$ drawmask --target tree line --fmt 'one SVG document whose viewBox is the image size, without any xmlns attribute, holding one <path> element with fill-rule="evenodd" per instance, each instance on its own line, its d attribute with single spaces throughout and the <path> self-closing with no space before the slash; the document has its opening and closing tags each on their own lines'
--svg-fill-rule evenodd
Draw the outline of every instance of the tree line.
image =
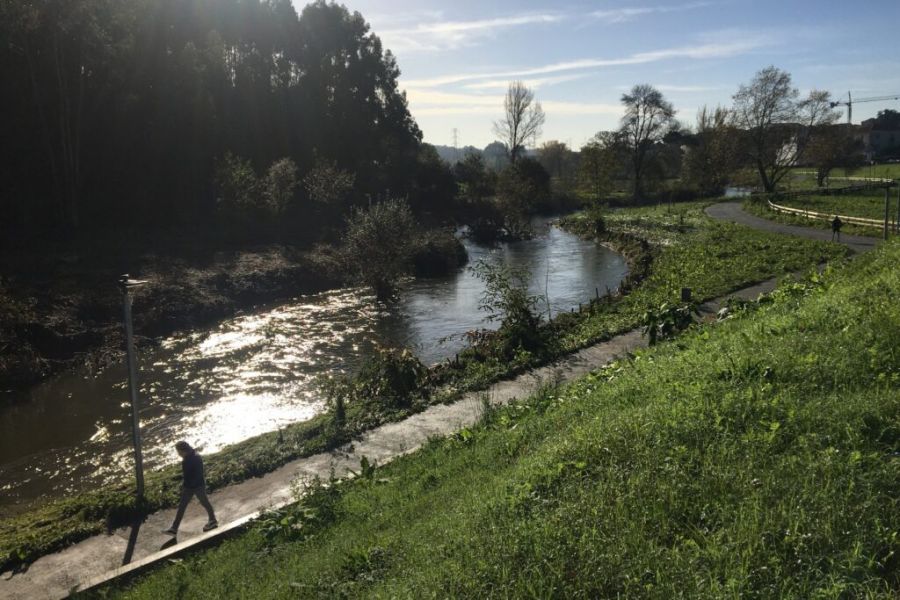
<svg viewBox="0 0 900 600">
<path fill-rule="evenodd" d="M 532 89 L 512 81 L 494 131 L 499 139 L 480 154 L 470 154 L 451 168 L 423 138 L 398 84 L 399 65 L 361 15 L 327 0 L 317 0 L 297 12 L 290 0 L 37 0 L 0 3 L 0 70 L 13 94 L 0 95 L 0 212 L 6 233 L 91 232 L 106 228 L 190 226 L 195 232 L 220 226 L 255 235 L 258 229 L 290 230 L 299 242 L 342 237 L 352 211 L 395 198 L 404 199 L 415 217 L 430 224 L 467 223 L 476 237 L 495 239 L 525 237 L 532 213 L 576 207 L 585 196 L 599 203 L 625 181 L 628 195 L 636 200 L 659 193 L 660 182 L 678 180 L 679 193 L 719 194 L 737 169 L 752 169 L 765 191 L 775 190 L 793 164 L 814 163 L 822 180 L 830 169 L 853 161 L 854 147 L 846 128 L 838 125 L 828 92 L 814 91 L 802 99 L 787 73 L 770 66 L 735 93 L 732 107 L 702 108 L 692 128 L 678 121 L 672 104 L 654 86 L 638 84 L 621 97 L 624 113 L 619 129 L 598 133 L 577 152 L 554 140 L 529 153 L 540 137 L 546 116 Z"/>
<path fill-rule="evenodd" d="M 637 200 L 659 193 L 663 180 L 675 183 L 665 191 L 669 195 L 720 195 L 739 169 L 752 173 L 761 189 L 769 193 L 777 189 L 792 167 L 804 164 L 815 168 L 820 186 L 833 168 L 857 166 L 861 159 L 861 147 L 848 126 L 837 124 L 839 113 L 834 110 L 829 91 L 814 90 L 802 98 L 788 73 L 771 65 L 757 72 L 751 81 L 738 87 L 731 107 L 700 108 L 693 127 L 677 120 L 674 107 L 659 90 L 648 84 L 636 85 L 621 97 L 624 113 L 618 130 L 599 132 L 577 151 L 558 141 L 547 141 L 531 154 L 551 176 L 558 191 L 578 192 L 596 202 L 606 200 L 617 187 L 626 187 L 626 196 Z M 544 122 L 544 114 L 532 91 L 520 82 L 512 82 L 504 104 L 504 117 L 494 125 L 512 168 L 529 157 L 524 145 L 530 140 L 533 145 Z M 488 162 L 469 155 L 457 169 L 468 180 Z"/>
<path fill-rule="evenodd" d="M 290 0 L 35 0 L 0 4 L 0 72 L 10 93 L 0 95 L 0 220 L 8 228 L 20 231 L 71 231 L 138 223 L 142 226 L 204 223 L 212 215 L 246 209 L 287 219 L 292 206 L 312 197 L 313 210 L 293 206 L 299 221 L 308 221 L 310 213 L 331 219 L 329 201 L 361 205 L 391 194 L 409 198 L 413 206 L 446 181 L 450 171 L 422 143 L 422 135 L 398 86 L 400 72 L 392 52 L 386 50 L 359 13 L 351 13 L 343 5 L 317 0 L 297 13 Z"/>
</svg>

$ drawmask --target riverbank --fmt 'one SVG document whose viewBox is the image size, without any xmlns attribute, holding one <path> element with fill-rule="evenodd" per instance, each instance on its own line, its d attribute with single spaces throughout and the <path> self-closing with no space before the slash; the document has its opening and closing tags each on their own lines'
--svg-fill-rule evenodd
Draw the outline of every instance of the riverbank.
<svg viewBox="0 0 900 600">
<path fill-rule="evenodd" d="M 336 595 L 351 597 L 489 597 L 493 595 L 586 597 L 643 596 L 895 597 L 900 589 L 900 543 L 891 524 L 900 520 L 898 455 L 898 359 L 892 350 L 900 341 L 900 310 L 890 299 L 900 294 L 900 247 L 893 243 L 823 276 L 785 286 L 758 303 L 749 303 L 720 325 L 701 328 L 560 388 L 547 387 L 530 399 L 484 413 L 481 422 L 447 439 L 435 440 L 416 453 L 328 488 L 314 488 L 301 504 L 264 517 L 244 535 L 146 576 L 143 580 L 97 591 L 96 597 L 152 598 L 196 595 L 274 597 Z"/>
<path fill-rule="evenodd" d="M 252 249 L 218 251 L 207 255 L 142 253 L 131 257 L 112 255 L 102 259 L 94 255 L 74 252 L 5 260 L 0 281 L 0 309 L 3 325 L 0 329 L 0 380 L 5 388 L 22 389 L 62 370 L 80 368 L 90 375 L 121 359 L 123 345 L 121 295 L 115 284 L 122 271 L 149 282 L 135 292 L 134 323 L 139 348 L 146 348 L 159 338 L 172 333 L 212 323 L 253 305 L 339 286 L 341 280 L 319 264 L 313 254 L 288 246 L 276 245 Z"/>
<path fill-rule="evenodd" d="M 678 297 L 681 287 L 691 287 L 698 301 L 724 295 L 742 286 L 846 256 L 846 249 L 836 245 L 789 238 L 713 221 L 702 212 L 707 203 L 680 204 L 674 212 L 667 207 L 647 207 L 610 213 L 610 229 L 648 240 L 659 251 L 650 274 L 638 288 L 615 301 L 586 302 L 585 310 L 556 317 L 557 336 L 553 351 L 560 356 L 640 325 L 646 310 Z M 349 406 L 344 431 L 336 436 L 328 414 L 241 443 L 207 457 L 210 487 L 214 489 L 274 470 L 289 460 L 339 446 L 344 440 L 378 424 L 403 418 L 428 406 L 455 398 L 463 391 L 482 388 L 493 382 L 538 365 L 539 357 L 523 355 L 513 362 L 475 355 L 461 356 L 460 364 L 440 366 L 439 386 L 429 397 L 406 407 L 372 413 L 370 407 Z M 146 504 L 137 507 L 126 485 L 98 492 L 81 494 L 3 521 L 0 527 L 0 554 L 4 568 L 25 562 L 133 518 L 177 502 L 177 471 L 170 467 L 148 476 Z"/>
<path fill-rule="evenodd" d="M 212 251 L 202 250 L 203 244 L 166 241 L 155 251 L 147 251 L 146 244 L 98 249 L 87 244 L 18 253 L 6 253 L 0 265 L 0 391 L 20 392 L 53 374 L 70 369 L 80 369 L 89 377 L 122 359 L 123 340 L 121 295 L 115 284 L 123 271 L 148 283 L 134 291 L 134 323 L 137 347 L 144 350 L 168 335 L 209 325 L 258 305 L 337 288 L 348 283 L 331 247 L 309 250 L 281 244 Z M 445 230 L 430 230 L 422 233 L 410 269 L 418 277 L 442 276 L 465 265 L 468 259 L 464 246 Z M 9 393 L 0 395 L 0 402 L 18 395 Z"/>
</svg>

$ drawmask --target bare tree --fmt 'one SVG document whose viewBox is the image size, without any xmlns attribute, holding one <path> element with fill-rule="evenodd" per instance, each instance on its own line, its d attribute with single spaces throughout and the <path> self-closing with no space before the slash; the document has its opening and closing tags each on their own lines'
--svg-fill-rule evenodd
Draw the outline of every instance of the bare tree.
<svg viewBox="0 0 900 600">
<path fill-rule="evenodd" d="M 510 82 L 504 102 L 504 118 L 495 122 L 494 127 L 494 133 L 507 145 L 511 163 L 515 163 L 529 141 L 533 142 L 540 136 L 545 119 L 545 115 L 539 102 L 534 101 L 534 93 L 521 81 Z"/>
<path fill-rule="evenodd" d="M 816 133 L 821 127 L 835 122 L 839 115 L 830 106 L 830 95 L 827 91 L 812 90 L 807 98 L 801 100 L 798 89 L 793 87 L 790 74 L 770 65 L 758 72 L 749 84 L 741 86 L 735 95 L 732 116 L 733 125 L 745 133 L 741 151 L 758 172 L 763 189 L 767 192 L 774 191 L 778 183 L 804 155 Z"/>
<path fill-rule="evenodd" d="M 643 179 L 646 168 L 648 155 L 654 144 L 662 140 L 674 120 L 675 109 L 656 88 L 647 84 L 640 84 L 633 87 L 630 93 L 624 94 L 621 99 L 626 111 L 622 119 L 620 133 L 630 153 L 633 183 L 633 198 L 641 197 Z"/>
</svg>

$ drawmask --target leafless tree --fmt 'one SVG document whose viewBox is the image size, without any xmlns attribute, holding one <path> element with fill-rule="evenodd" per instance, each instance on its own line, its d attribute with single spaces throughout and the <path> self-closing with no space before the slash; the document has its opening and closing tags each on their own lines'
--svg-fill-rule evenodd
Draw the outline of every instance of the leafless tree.
<svg viewBox="0 0 900 600">
<path fill-rule="evenodd" d="M 794 165 L 802 159 L 816 133 L 821 127 L 835 122 L 839 115 L 830 105 L 830 95 L 827 91 L 812 90 L 807 98 L 801 99 L 798 90 L 793 86 L 790 74 L 770 65 L 758 72 L 749 84 L 741 86 L 733 98 L 732 122 L 735 127 L 743 131 L 742 152 L 757 171 L 763 188 L 767 192 L 772 192 Z"/>
<path fill-rule="evenodd" d="M 535 101 L 533 91 L 520 81 L 510 82 L 504 102 L 504 117 L 494 123 L 494 132 L 507 146 L 511 162 L 515 163 L 529 141 L 533 142 L 540 136 L 545 119 L 545 115 L 539 102 Z"/>
<path fill-rule="evenodd" d="M 662 140 L 674 120 L 675 109 L 656 88 L 647 84 L 640 84 L 633 87 L 630 93 L 623 94 L 621 100 L 625 108 L 625 114 L 622 119 L 620 133 L 630 153 L 633 183 L 633 198 L 641 197 L 643 179 L 646 168 L 648 155 L 654 144 Z"/>
</svg>

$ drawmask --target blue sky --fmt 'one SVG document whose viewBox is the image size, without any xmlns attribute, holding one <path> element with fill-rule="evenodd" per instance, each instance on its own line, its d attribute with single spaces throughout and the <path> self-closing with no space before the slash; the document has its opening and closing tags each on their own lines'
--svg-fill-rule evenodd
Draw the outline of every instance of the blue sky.
<svg viewBox="0 0 900 600">
<path fill-rule="evenodd" d="M 615 0 L 581 3 L 406 0 L 347 0 L 348 9 L 360 11 L 383 41 L 396 54 L 402 73 L 400 86 L 407 91 L 412 112 L 429 143 L 452 145 L 454 127 L 458 130 L 460 146 L 470 144 L 482 147 L 494 139 L 490 127 L 502 112 L 502 97 L 508 81 L 519 78 L 534 88 L 548 118 L 540 142 L 557 138 L 578 148 L 599 130 L 615 128 L 621 115 L 620 95 L 636 83 L 652 83 L 677 107 L 679 120 L 693 124 L 699 106 L 729 105 L 739 84 L 749 81 L 757 70 L 771 64 L 790 72 L 802 93 L 816 87 L 845 98 L 848 89 L 857 97 L 900 94 L 900 0 L 855 1 L 647 0 Z M 900 109 L 900 101 L 854 105 L 854 123 L 884 108 Z"/>
</svg>

